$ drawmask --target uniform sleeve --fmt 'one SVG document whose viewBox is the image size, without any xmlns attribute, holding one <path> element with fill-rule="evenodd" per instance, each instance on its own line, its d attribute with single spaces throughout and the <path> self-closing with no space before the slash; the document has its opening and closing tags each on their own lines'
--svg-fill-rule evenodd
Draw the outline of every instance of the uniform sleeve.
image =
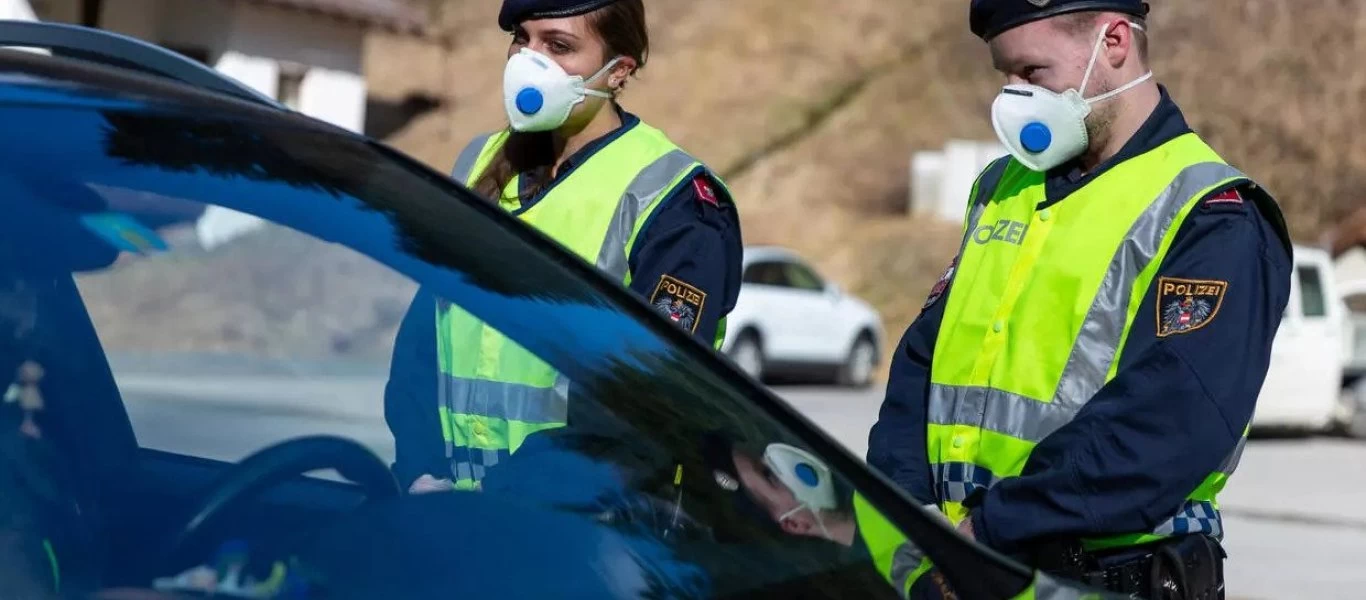
<svg viewBox="0 0 1366 600">
<path fill-rule="evenodd" d="M 1149 531 L 1177 513 L 1188 495 L 1229 459 L 1250 419 L 1270 362 L 1271 345 L 1289 297 L 1291 258 L 1276 231 L 1245 196 L 1225 190 L 1203 201 L 1186 220 L 1144 298 L 1122 352 L 1117 375 L 1090 400 L 1073 421 L 1042 441 L 1030 456 L 1020 477 L 1007 479 L 992 487 L 972 515 L 978 539 L 1003 552 L 1017 552 L 1035 540 L 1056 536 L 1064 538 Z M 1201 287 L 1178 287 L 1189 282 Z"/>
<path fill-rule="evenodd" d="M 439 478 L 449 477 L 438 411 L 438 374 L 435 317 L 436 306 L 434 296 L 420 288 L 399 327 L 394 346 L 389 380 L 386 385 L 384 400 L 385 419 L 395 441 L 396 459 L 393 470 L 404 490 L 423 473 Z"/>
<path fill-rule="evenodd" d="M 921 313 L 907 329 L 893 357 L 885 397 L 876 422 L 870 432 L 867 462 L 884 474 L 921 504 L 936 503 L 927 455 L 927 416 L 931 361 L 934 346 L 944 315 L 944 298 L 951 283 L 952 265 L 935 285 Z"/>
<path fill-rule="evenodd" d="M 642 231 L 629 259 L 632 276 L 631 289 L 643 297 L 660 312 L 673 319 L 707 346 L 714 345 L 719 320 L 735 307 L 741 282 L 742 238 L 736 208 L 709 174 L 700 174 L 665 199 Z"/>
</svg>

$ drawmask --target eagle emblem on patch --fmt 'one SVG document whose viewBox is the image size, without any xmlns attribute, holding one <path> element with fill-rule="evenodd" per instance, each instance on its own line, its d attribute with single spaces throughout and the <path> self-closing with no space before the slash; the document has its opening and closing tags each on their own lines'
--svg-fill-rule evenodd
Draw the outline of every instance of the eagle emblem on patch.
<svg viewBox="0 0 1366 600">
<path fill-rule="evenodd" d="M 663 275 L 650 300 L 651 305 L 662 314 L 690 333 L 695 332 L 706 298 L 706 293 L 691 285 L 670 275 Z"/>
<path fill-rule="evenodd" d="M 1217 280 L 1197 280 L 1160 277 L 1158 283 L 1157 308 L 1157 337 L 1165 337 L 1190 332 L 1202 328 L 1217 316 L 1228 287 L 1228 282 Z"/>
</svg>

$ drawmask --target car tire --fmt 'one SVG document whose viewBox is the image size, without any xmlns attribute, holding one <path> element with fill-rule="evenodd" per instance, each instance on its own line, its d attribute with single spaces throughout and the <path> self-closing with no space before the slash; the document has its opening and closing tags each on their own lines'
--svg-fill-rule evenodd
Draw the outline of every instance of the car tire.
<svg viewBox="0 0 1366 600">
<path fill-rule="evenodd" d="M 747 331 L 739 337 L 728 353 L 731 359 L 741 371 L 760 382 L 764 381 L 765 362 L 762 347 L 757 336 Z"/>
<path fill-rule="evenodd" d="M 869 336 L 863 334 L 856 339 L 839 371 L 838 384 L 848 387 L 865 388 L 871 384 L 877 359 L 877 350 Z"/>
</svg>

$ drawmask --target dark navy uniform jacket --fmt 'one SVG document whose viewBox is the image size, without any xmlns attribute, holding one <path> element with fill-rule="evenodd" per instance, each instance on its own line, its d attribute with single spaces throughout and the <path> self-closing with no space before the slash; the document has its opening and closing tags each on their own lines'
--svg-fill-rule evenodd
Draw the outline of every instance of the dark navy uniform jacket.
<svg viewBox="0 0 1366 600">
<path fill-rule="evenodd" d="M 1003 480 L 988 490 L 971 514 L 977 539 L 1003 552 L 1015 553 L 1040 540 L 1147 531 L 1176 513 L 1188 495 L 1232 454 L 1250 418 L 1269 363 L 1270 347 L 1288 300 L 1292 262 L 1282 225 L 1272 223 L 1243 192 L 1213 191 L 1183 222 L 1157 276 L 1227 281 L 1227 293 L 1217 314 L 1200 329 L 1158 338 L 1156 285 L 1147 292 L 1124 347 L 1116 377 L 1087 403 L 1073 421 L 1042 441 L 1032 453 L 1019 477 Z M 926 455 L 927 394 L 933 349 L 944 315 L 946 293 L 926 307 L 904 334 L 893 360 L 885 401 L 870 435 L 868 461 L 924 504 L 936 502 Z M 1110 167 L 1191 130 L 1163 87 L 1161 104 L 1119 154 L 1086 176 L 1073 163 L 1048 172 L 1046 204 L 1057 203 Z"/>
<path fill-rule="evenodd" d="M 738 213 L 722 187 L 709 175 L 699 170 L 692 181 L 682 185 L 655 210 L 643 227 L 627 263 L 633 278 L 630 289 L 649 301 L 665 275 L 699 289 L 707 297 L 697 318 L 692 334 L 701 342 L 711 347 L 719 320 L 734 308 L 741 283 L 742 245 Z M 438 389 L 437 341 L 434 323 L 435 299 L 420 289 L 398 330 L 385 397 L 386 418 L 396 441 L 396 473 L 404 487 L 425 472 L 439 478 L 450 476 L 437 411 Z M 563 162 L 559 170 L 561 179 L 616 138 L 641 122 L 635 115 L 619 110 L 623 126 L 584 147 Z M 540 200 L 545 194 L 523 203 L 523 211 Z"/>
</svg>

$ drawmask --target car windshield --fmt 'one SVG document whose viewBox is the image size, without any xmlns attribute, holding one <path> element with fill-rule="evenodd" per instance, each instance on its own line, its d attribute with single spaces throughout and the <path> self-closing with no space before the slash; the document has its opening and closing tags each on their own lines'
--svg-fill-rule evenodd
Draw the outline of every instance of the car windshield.
<svg viewBox="0 0 1366 600">
<path fill-rule="evenodd" d="M 0 414 L 5 490 L 0 512 L 16 533 L 41 539 L 36 565 L 58 564 L 66 586 L 190 588 L 266 598 L 287 584 L 343 597 L 429 597 L 439 592 L 537 598 L 576 589 L 575 597 L 713 597 L 726 595 L 896 597 L 874 562 L 853 506 L 857 489 L 838 459 L 810 444 L 813 434 L 705 348 L 579 261 L 444 179 L 383 147 L 302 122 L 158 109 L 135 100 L 108 101 L 72 96 L 0 107 L 0 180 L 5 215 L 0 225 L 0 373 L 9 385 Z M 516 367 L 490 363 L 499 357 L 520 356 Z"/>
</svg>

